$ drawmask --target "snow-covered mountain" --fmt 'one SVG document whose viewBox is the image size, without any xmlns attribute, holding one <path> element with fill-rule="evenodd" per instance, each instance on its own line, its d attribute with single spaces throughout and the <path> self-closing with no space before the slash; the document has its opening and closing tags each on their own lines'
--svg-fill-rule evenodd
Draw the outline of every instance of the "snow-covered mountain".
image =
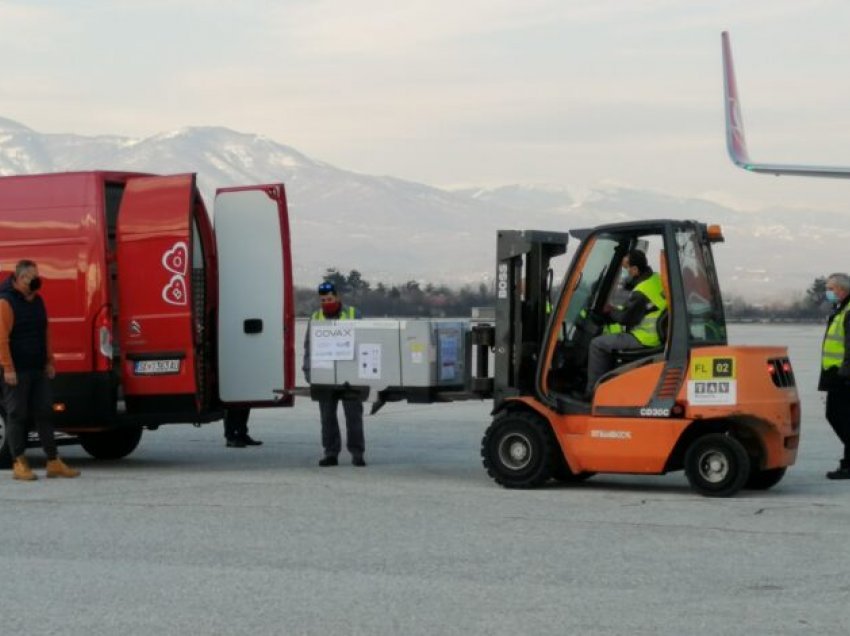
<svg viewBox="0 0 850 636">
<path fill-rule="evenodd" d="M 401 282 L 412 279 L 454 284 L 490 281 L 494 269 L 495 235 L 496 229 L 566 229 L 641 218 L 693 218 L 723 225 L 727 241 L 715 251 L 726 293 L 744 294 L 758 300 L 801 292 L 830 265 L 823 255 L 842 253 L 850 236 L 850 218 L 833 214 L 775 208 L 757 213 L 737 211 L 703 199 L 675 197 L 660 193 L 612 186 L 576 191 L 564 187 L 513 185 L 495 188 L 447 190 L 390 177 L 358 174 L 318 161 L 266 137 L 215 127 L 191 127 L 142 139 L 113 136 L 87 137 L 69 134 L 41 134 L 17 122 L 0 118 L 0 175 L 91 169 L 130 170 L 157 173 L 196 172 L 205 199 L 209 202 L 216 187 L 281 181 L 286 184 L 292 228 L 296 284 L 312 285 L 328 267 L 359 270 L 368 281 Z"/>
</svg>

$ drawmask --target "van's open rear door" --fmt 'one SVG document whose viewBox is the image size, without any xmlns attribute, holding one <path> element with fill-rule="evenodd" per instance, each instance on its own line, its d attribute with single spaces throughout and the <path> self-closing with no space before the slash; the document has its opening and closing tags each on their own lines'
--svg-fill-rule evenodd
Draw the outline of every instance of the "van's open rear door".
<svg viewBox="0 0 850 636">
<path fill-rule="evenodd" d="M 196 369 L 192 277 L 193 248 L 191 219 L 196 193 L 194 174 L 160 177 L 141 177 L 128 180 L 121 203 L 116 230 L 119 303 L 117 338 L 121 359 L 122 384 L 128 411 L 173 412 L 199 410 Z"/>
<path fill-rule="evenodd" d="M 217 246 L 219 287 L 218 351 L 219 395 L 222 402 L 231 405 L 254 406 L 283 406 L 292 404 L 291 390 L 294 386 L 294 309 L 291 269 L 290 238 L 284 188 L 282 184 L 221 189 L 217 191 L 214 210 L 214 226 Z"/>
</svg>

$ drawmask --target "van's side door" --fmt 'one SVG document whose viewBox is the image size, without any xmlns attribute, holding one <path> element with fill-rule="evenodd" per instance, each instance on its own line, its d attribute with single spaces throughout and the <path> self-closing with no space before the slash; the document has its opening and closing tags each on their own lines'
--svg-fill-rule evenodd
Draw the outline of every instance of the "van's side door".
<svg viewBox="0 0 850 636">
<path fill-rule="evenodd" d="M 194 174 L 159 177 L 139 177 L 128 180 L 119 211 L 116 231 L 118 292 L 118 336 L 120 353 L 122 384 L 128 411 L 184 412 L 200 410 L 197 392 L 192 277 L 193 248 L 191 216 L 197 194 Z"/>
<path fill-rule="evenodd" d="M 218 264 L 219 313 L 218 328 L 219 397 L 227 405 L 282 406 L 292 404 L 291 390 L 294 386 L 294 309 L 289 229 L 284 184 L 271 184 L 217 190 L 214 209 L 214 226 Z"/>
</svg>

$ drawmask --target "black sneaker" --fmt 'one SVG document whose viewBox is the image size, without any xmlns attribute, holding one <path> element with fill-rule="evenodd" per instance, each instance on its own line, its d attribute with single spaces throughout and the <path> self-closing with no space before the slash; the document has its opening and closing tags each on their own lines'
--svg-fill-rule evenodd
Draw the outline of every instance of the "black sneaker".
<svg viewBox="0 0 850 636">
<path fill-rule="evenodd" d="M 240 438 L 235 438 L 231 439 L 226 439 L 226 447 L 237 448 L 243 448 L 247 445 L 244 440 Z"/>
<path fill-rule="evenodd" d="M 352 458 L 352 465 L 356 467 L 365 467 L 366 463 L 363 457 L 361 456 L 356 456 Z"/>
<path fill-rule="evenodd" d="M 335 456 L 327 456 L 318 461 L 318 465 L 323 467 L 338 466 L 338 458 Z"/>
<path fill-rule="evenodd" d="M 241 438 L 245 446 L 258 446 L 263 444 L 263 442 L 259 440 L 255 440 L 247 434 Z"/>
<path fill-rule="evenodd" d="M 839 480 L 850 479 L 850 467 L 846 467 L 842 466 L 835 470 L 826 473 L 826 477 L 831 480 Z"/>
</svg>

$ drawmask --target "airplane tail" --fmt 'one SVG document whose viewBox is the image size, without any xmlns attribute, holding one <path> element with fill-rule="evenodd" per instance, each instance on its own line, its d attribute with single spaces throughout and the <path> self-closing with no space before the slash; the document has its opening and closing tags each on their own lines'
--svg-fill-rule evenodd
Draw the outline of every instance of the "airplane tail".
<svg viewBox="0 0 850 636">
<path fill-rule="evenodd" d="M 734 70 L 730 41 L 728 32 L 721 33 L 722 43 L 727 151 L 731 159 L 737 166 L 752 172 L 780 175 L 808 176 L 838 178 L 850 178 L 850 168 L 778 164 L 755 163 L 750 160 L 745 137 L 740 107 L 740 102 Z"/>
<path fill-rule="evenodd" d="M 728 32 L 721 33 L 722 41 L 722 46 L 724 77 L 724 90 L 726 125 L 726 136 L 727 150 L 733 162 L 740 167 L 747 169 L 750 163 L 742 121 L 730 43 Z"/>
</svg>

